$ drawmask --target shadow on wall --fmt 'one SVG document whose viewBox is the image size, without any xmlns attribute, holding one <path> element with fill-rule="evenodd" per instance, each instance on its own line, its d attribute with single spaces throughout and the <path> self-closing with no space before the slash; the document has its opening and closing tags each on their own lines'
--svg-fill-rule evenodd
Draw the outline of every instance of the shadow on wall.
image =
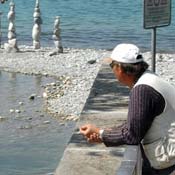
<svg viewBox="0 0 175 175">
<path fill-rule="evenodd" d="M 89 96 L 84 107 L 83 111 L 90 110 L 98 110 L 107 112 L 110 111 L 116 110 L 117 108 L 126 107 L 128 106 L 128 100 L 129 92 L 129 88 L 126 87 L 120 84 L 114 76 L 114 75 L 109 67 L 105 66 L 103 71 L 100 71 L 96 78 L 93 85 Z"/>
</svg>

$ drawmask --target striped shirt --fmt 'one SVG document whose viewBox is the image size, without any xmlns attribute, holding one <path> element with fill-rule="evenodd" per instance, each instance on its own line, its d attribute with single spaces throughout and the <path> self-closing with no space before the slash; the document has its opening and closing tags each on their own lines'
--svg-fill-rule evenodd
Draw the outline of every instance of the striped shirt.
<svg viewBox="0 0 175 175">
<path fill-rule="evenodd" d="M 137 145 L 141 142 L 151 125 L 155 117 L 162 113 L 164 109 L 165 105 L 165 101 L 162 95 L 154 89 L 151 87 L 147 85 L 138 85 L 131 90 L 128 110 L 128 114 L 127 121 L 123 124 L 119 126 L 111 128 L 111 130 L 104 130 L 103 135 L 103 141 L 106 146 L 117 146 L 125 144 L 132 145 Z"/>
</svg>

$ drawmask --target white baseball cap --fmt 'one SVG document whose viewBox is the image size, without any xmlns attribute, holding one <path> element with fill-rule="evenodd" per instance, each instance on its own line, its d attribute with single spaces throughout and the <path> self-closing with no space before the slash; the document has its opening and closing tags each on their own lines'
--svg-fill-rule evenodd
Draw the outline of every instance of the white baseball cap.
<svg viewBox="0 0 175 175">
<path fill-rule="evenodd" d="M 136 45 L 132 44 L 127 44 L 123 43 L 125 44 L 120 44 L 116 46 L 112 52 L 111 57 L 113 61 L 115 61 L 123 63 L 135 63 L 142 62 L 143 60 L 143 58 L 140 52 L 138 47 Z"/>
</svg>

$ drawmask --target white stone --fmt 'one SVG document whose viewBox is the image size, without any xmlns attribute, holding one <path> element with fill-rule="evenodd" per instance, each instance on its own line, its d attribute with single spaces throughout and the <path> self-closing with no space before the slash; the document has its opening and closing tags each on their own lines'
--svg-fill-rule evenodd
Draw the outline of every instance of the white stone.
<svg viewBox="0 0 175 175">
<path fill-rule="evenodd" d="M 16 111 L 14 109 L 10 109 L 10 113 L 14 113 Z"/>
<path fill-rule="evenodd" d="M 0 116 L 0 121 L 2 121 L 6 120 L 6 118 L 2 116 Z"/>
<path fill-rule="evenodd" d="M 44 121 L 43 124 L 50 124 L 50 121 L 48 120 L 46 121 Z"/>
<path fill-rule="evenodd" d="M 21 113 L 21 111 L 17 109 L 14 111 L 17 113 Z"/>
<path fill-rule="evenodd" d="M 19 105 L 23 105 L 24 103 L 23 102 L 19 102 Z"/>
<path fill-rule="evenodd" d="M 47 98 L 48 96 L 46 92 L 43 92 L 43 98 Z"/>
</svg>

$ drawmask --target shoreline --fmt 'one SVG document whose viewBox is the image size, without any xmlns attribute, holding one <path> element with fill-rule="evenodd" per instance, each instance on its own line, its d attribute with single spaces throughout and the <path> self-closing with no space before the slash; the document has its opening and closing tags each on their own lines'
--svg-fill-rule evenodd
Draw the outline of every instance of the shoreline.
<svg viewBox="0 0 175 175">
<path fill-rule="evenodd" d="M 49 112 L 58 116 L 64 117 L 66 119 L 72 119 L 74 120 L 78 118 L 83 108 L 90 91 L 92 85 L 97 74 L 101 64 L 100 60 L 108 56 L 110 52 L 109 51 L 90 49 L 80 49 L 64 48 L 64 53 L 52 56 L 48 54 L 56 48 L 49 48 L 47 47 L 36 50 L 32 49 L 32 47 L 24 46 L 19 46 L 21 52 L 13 53 L 7 53 L 0 51 L 0 69 L 6 71 L 10 72 L 14 72 L 32 75 L 36 75 L 51 76 L 55 77 L 59 80 L 57 81 L 45 86 L 45 94 L 43 94 L 45 98 L 46 105 Z"/>
<path fill-rule="evenodd" d="M 45 92 L 43 95 L 47 106 L 47 110 L 51 113 L 61 117 L 67 120 L 71 119 L 76 120 L 80 115 L 90 91 L 91 88 L 104 58 L 109 57 L 112 52 L 108 50 L 96 49 L 86 49 L 64 48 L 64 53 L 52 56 L 48 55 L 56 48 L 49 47 L 45 47 L 38 50 L 34 50 L 31 46 L 19 46 L 20 52 L 14 53 L 5 53 L 3 49 L 0 49 L 0 70 L 11 72 L 24 73 L 22 74 L 34 75 L 51 76 L 55 77 L 59 80 L 57 81 L 45 86 Z M 175 84 L 175 74 L 174 67 L 172 63 L 175 63 L 175 53 L 172 54 L 168 53 L 157 53 L 156 60 L 156 73 L 161 76 L 166 80 L 171 81 L 174 86 Z M 150 52 L 144 52 L 143 55 L 148 64 L 151 64 L 151 56 Z"/>
</svg>

